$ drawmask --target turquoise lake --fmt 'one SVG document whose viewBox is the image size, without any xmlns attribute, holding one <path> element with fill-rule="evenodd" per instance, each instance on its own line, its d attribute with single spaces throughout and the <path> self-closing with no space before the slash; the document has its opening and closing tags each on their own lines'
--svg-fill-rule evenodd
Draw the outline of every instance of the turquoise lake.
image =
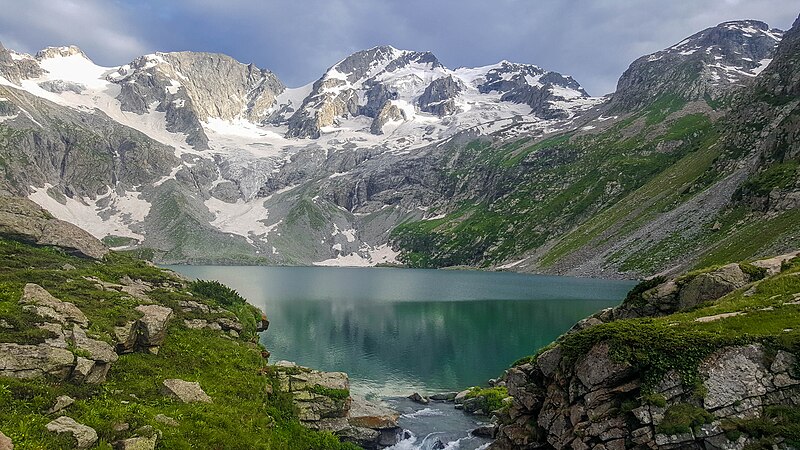
<svg viewBox="0 0 800 450">
<path fill-rule="evenodd" d="M 262 334 L 262 342 L 272 354 L 271 362 L 286 360 L 327 371 L 343 371 L 349 373 L 353 392 L 370 397 L 404 396 L 413 392 L 430 393 L 459 390 L 469 386 L 485 384 L 488 379 L 497 377 L 513 362 L 547 344 L 579 320 L 601 309 L 618 304 L 632 286 L 633 282 L 530 275 L 496 272 L 362 268 L 229 266 L 168 266 L 192 278 L 218 280 L 232 287 L 267 314 L 271 323 L 269 330 Z"/>
</svg>

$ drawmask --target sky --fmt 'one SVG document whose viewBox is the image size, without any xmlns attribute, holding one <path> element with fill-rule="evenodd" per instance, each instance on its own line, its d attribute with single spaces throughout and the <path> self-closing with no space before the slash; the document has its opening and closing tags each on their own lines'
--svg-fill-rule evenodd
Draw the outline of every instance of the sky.
<svg viewBox="0 0 800 450">
<path fill-rule="evenodd" d="M 800 2 L 789 0 L 406 0 L 0 0 L 0 41 L 8 48 L 32 54 L 46 46 L 77 45 L 99 65 L 120 66 L 145 53 L 185 50 L 219 52 L 275 72 L 285 84 L 293 88 L 316 80 L 333 64 L 355 51 L 388 44 L 403 49 L 432 52 L 449 68 L 485 66 L 504 60 L 528 63 L 573 76 L 593 96 L 612 92 L 620 75 L 634 59 L 669 46 L 698 31 L 727 20 L 758 19 L 780 29 L 788 29 L 800 12 Z"/>
</svg>

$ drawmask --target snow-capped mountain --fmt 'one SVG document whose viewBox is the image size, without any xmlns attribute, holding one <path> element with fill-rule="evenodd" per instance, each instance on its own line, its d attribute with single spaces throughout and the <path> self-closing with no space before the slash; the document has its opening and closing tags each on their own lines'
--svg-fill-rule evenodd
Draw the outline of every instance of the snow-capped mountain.
<svg viewBox="0 0 800 450">
<path fill-rule="evenodd" d="M 597 103 L 571 78 L 530 65 L 505 62 L 480 68 L 451 70 L 443 66 L 432 53 L 399 50 L 387 45 L 355 53 L 334 65 L 315 83 L 301 106 L 288 120 L 287 136 L 319 138 L 321 133 L 344 129 L 361 129 L 380 135 L 400 129 L 399 133 L 443 136 L 455 130 L 516 116 L 531 116 L 545 118 L 567 118 Z"/>
<path fill-rule="evenodd" d="M 450 175 L 445 168 L 476 138 L 536 137 L 581 126 L 606 111 L 608 98 L 591 98 L 573 78 L 532 65 L 507 62 L 476 68 L 447 69 L 433 54 L 381 46 L 355 53 L 330 67 L 314 84 L 289 89 L 271 72 L 220 54 L 184 52 L 150 54 L 118 67 L 97 66 L 77 47 L 47 48 L 32 56 L 0 47 L 0 140 L 0 161 L 6 176 L 0 182 L 1 193 L 28 196 L 60 218 L 77 224 L 115 246 L 140 246 L 154 249 L 161 261 L 256 259 L 279 264 L 373 264 L 393 261 L 396 252 L 388 246 L 389 234 L 400 222 L 438 218 L 458 201 L 480 197 L 480 174 Z M 680 67 L 703 55 L 704 68 L 723 63 L 753 72 L 770 57 L 781 32 L 750 22 L 733 30 L 701 33 L 674 47 L 636 61 L 620 81 L 621 91 L 611 100 L 619 102 L 634 88 L 629 75 L 658 62 Z M 691 49 L 712 47 L 708 38 L 720 42 L 712 53 Z M 730 32 L 737 45 L 725 43 Z"/>
</svg>

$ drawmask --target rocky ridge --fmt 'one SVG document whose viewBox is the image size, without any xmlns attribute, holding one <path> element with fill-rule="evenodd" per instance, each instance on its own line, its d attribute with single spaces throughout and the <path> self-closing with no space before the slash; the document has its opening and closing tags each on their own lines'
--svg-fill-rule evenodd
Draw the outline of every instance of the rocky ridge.
<svg viewBox="0 0 800 450">
<path fill-rule="evenodd" d="M 800 286 L 797 282 L 797 252 L 750 265 L 762 269 L 753 271 L 733 264 L 666 281 L 660 280 L 642 282 L 621 306 L 600 312 L 578 324 L 548 348 L 507 370 L 501 379 L 511 397 L 511 405 L 497 412 L 499 425 L 497 439 L 489 448 L 579 448 L 740 449 L 769 442 L 779 448 L 793 448 L 792 434 L 777 415 L 800 409 L 800 375 L 797 371 L 796 330 L 783 327 L 781 316 L 796 315 Z M 774 424 L 768 434 L 753 431 L 757 421 Z M 751 326 L 765 327 L 759 335 L 749 337 L 746 330 Z M 710 328 L 716 330 L 714 338 L 704 334 Z M 688 304 L 675 300 L 689 298 Z"/>
</svg>

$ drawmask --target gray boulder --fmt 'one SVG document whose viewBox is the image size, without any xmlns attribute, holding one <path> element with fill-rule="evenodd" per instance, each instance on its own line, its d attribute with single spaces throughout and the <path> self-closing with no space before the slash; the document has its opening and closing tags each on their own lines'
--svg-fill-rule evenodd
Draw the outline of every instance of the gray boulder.
<svg viewBox="0 0 800 450">
<path fill-rule="evenodd" d="M 81 424 L 69 417 L 65 416 L 61 416 L 46 425 L 47 430 L 56 433 L 69 433 L 76 441 L 76 448 L 81 449 L 89 448 L 97 442 L 98 438 L 96 431 L 92 428 Z"/>
<path fill-rule="evenodd" d="M 162 394 L 175 398 L 185 403 L 201 402 L 204 403 L 211 403 L 212 399 L 205 393 L 198 382 L 190 382 L 178 379 L 168 379 L 163 381 L 162 386 Z"/>
<path fill-rule="evenodd" d="M 171 308 L 158 305 L 140 305 L 135 309 L 144 315 L 138 320 L 137 333 L 137 346 L 144 349 L 157 352 L 157 347 L 161 346 L 166 336 L 167 324 L 173 313 Z"/>
<path fill-rule="evenodd" d="M 54 297 L 42 287 L 36 284 L 28 283 L 24 288 L 20 303 L 34 306 L 34 312 L 41 317 L 62 323 L 71 322 L 86 327 L 88 324 L 88 320 L 83 312 L 73 304 L 69 302 L 64 302 Z"/>
<path fill-rule="evenodd" d="M 745 285 L 750 282 L 750 277 L 742 271 L 738 264 L 735 263 L 724 266 L 710 272 L 699 274 L 681 286 L 678 298 L 679 308 L 682 310 L 692 308 L 701 304 L 704 302 L 717 299 Z"/>
<path fill-rule="evenodd" d="M 62 395 L 57 397 L 55 405 L 48 410 L 45 414 L 53 414 L 61 411 L 72 405 L 75 401 L 74 399 L 66 395 Z"/>
<path fill-rule="evenodd" d="M 47 345 L 23 345 L 11 343 L 0 343 L 0 376 L 5 376 L 19 378 L 36 378 L 49 375 L 62 380 L 68 377 L 74 364 L 75 358 L 74 354 L 67 349 L 54 347 Z"/>
<path fill-rule="evenodd" d="M 96 259 L 100 259 L 107 254 L 109 250 L 104 244 L 82 229 L 67 222 L 56 219 L 48 212 L 29 199 L 17 197 L 0 197 L 0 235 L 13 239 L 38 245 L 46 245 L 59 247 L 75 255 Z"/>
</svg>

